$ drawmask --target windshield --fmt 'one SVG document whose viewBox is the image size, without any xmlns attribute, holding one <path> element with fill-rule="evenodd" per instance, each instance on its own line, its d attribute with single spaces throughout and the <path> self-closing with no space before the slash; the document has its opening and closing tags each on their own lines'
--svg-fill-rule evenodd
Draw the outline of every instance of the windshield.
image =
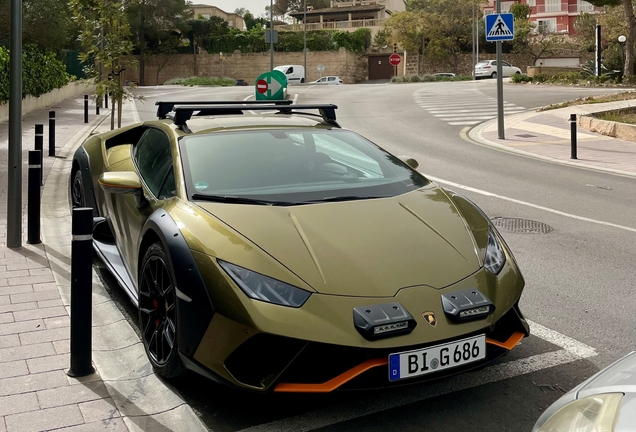
<svg viewBox="0 0 636 432">
<path fill-rule="evenodd" d="M 218 201 L 248 204 L 254 199 L 254 204 L 293 205 L 324 201 L 339 201 L 396 196 L 428 185 L 428 180 L 408 167 L 400 160 L 353 132 L 340 130 L 308 130 L 291 129 L 281 130 L 238 131 L 189 136 L 181 139 L 180 144 L 188 196 L 192 199 Z"/>
</svg>

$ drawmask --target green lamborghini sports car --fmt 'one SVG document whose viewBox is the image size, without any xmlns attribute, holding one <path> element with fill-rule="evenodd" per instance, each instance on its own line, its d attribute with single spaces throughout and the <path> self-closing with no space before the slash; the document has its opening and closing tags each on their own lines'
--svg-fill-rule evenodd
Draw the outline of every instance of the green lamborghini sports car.
<svg viewBox="0 0 636 432">
<path fill-rule="evenodd" d="M 396 157 L 356 133 L 339 127 L 335 105 L 293 105 L 288 102 L 158 102 L 158 118 L 88 138 L 75 152 L 70 181 L 71 205 L 94 208 L 94 248 L 138 308 L 140 330 L 148 358 L 158 374 L 173 379 L 188 369 L 235 388 L 280 392 L 328 392 L 338 389 L 375 388 L 436 379 L 479 368 L 511 350 L 530 330 L 517 305 L 525 283 L 511 251 L 484 213 L 465 197 L 437 186 L 417 171 L 417 161 L 407 157 Z"/>
</svg>

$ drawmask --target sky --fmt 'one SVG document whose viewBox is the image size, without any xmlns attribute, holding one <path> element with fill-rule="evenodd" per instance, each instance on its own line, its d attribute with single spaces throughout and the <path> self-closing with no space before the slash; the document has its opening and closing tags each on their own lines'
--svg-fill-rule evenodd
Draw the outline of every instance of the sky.
<svg viewBox="0 0 636 432">
<path fill-rule="evenodd" d="M 254 16 L 258 17 L 265 13 L 265 6 L 270 6 L 270 0 L 190 0 L 196 4 L 207 4 L 219 7 L 226 12 L 232 12 L 238 8 L 242 7 L 248 9 Z"/>
</svg>

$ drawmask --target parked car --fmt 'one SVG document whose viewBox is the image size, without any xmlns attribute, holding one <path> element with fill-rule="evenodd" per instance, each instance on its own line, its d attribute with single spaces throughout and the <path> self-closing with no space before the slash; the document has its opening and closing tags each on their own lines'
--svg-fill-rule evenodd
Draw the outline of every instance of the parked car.
<svg viewBox="0 0 636 432">
<path fill-rule="evenodd" d="M 497 77 L 497 60 L 487 60 L 479 62 L 475 66 L 475 77 L 478 78 L 488 77 L 495 78 Z M 507 77 L 511 76 L 515 74 L 521 74 L 521 70 L 519 68 L 515 67 L 504 61 L 502 61 L 502 76 Z"/>
<path fill-rule="evenodd" d="M 288 81 L 288 85 L 293 85 L 303 83 L 305 82 L 305 71 L 303 65 L 281 65 L 283 66 L 278 66 L 273 69 L 282 72 L 286 76 Z"/>
<path fill-rule="evenodd" d="M 236 83 L 236 86 L 248 86 L 248 83 L 243 79 L 235 79 Z"/>
<path fill-rule="evenodd" d="M 321 77 L 320 79 L 310 82 L 308 83 L 310 84 L 323 85 L 339 85 L 343 84 L 343 82 L 341 78 L 337 76 L 324 76 L 326 77 Z"/>
<path fill-rule="evenodd" d="M 633 432 L 636 428 L 636 350 L 596 374 L 564 395 L 549 407 L 540 417 L 531 432 L 609 431 L 614 432 Z"/>
<path fill-rule="evenodd" d="M 438 186 L 418 171 L 417 160 L 393 155 L 337 122 L 335 104 L 295 105 L 285 101 L 158 102 L 157 121 L 147 121 L 89 137 L 75 152 L 69 185 L 73 206 L 94 208 L 92 245 L 138 310 L 141 338 L 151 365 L 163 378 L 177 378 L 186 368 L 236 388 L 265 392 L 328 392 L 341 388 L 377 388 L 433 380 L 478 369 L 511 351 L 530 331 L 518 304 L 525 282 L 510 249 L 486 215 L 467 198 Z"/>
</svg>

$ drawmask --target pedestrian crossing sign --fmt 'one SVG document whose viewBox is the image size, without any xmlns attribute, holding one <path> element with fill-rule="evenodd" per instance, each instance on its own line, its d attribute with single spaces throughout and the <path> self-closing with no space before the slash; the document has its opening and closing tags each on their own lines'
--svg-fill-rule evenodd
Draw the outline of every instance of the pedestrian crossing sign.
<svg viewBox="0 0 636 432">
<path fill-rule="evenodd" d="M 505 41 L 514 39 L 514 16 L 510 13 L 502 13 L 500 14 L 491 14 L 485 16 L 486 20 L 486 40 L 490 42 L 493 41 Z"/>
</svg>

